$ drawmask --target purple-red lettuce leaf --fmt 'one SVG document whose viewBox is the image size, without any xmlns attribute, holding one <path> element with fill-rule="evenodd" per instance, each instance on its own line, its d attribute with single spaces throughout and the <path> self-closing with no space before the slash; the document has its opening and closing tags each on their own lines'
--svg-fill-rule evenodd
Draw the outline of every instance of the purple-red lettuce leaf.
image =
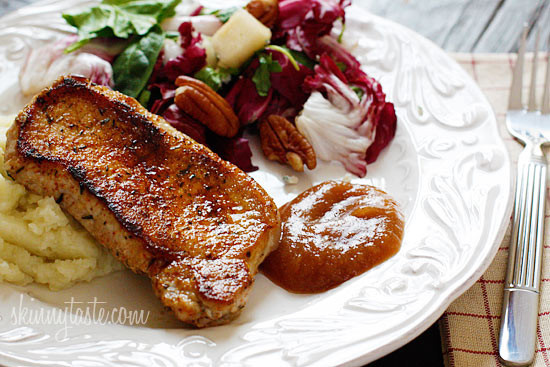
<svg viewBox="0 0 550 367">
<path fill-rule="evenodd" d="M 172 104 L 164 111 L 163 115 L 164 119 L 168 122 L 175 128 L 193 139 L 198 142 L 202 144 L 206 144 L 206 136 L 207 130 L 204 125 L 196 121 L 183 112 L 174 104 Z"/>
<path fill-rule="evenodd" d="M 206 52 L 199 44 L 201 40 L 200 33 L 194 34 L 193 25 L 189 22 L 183 22 L 178 28 L 180 35 L 182 54 L 164 63 L 165 54 L 162 50 L 156 61 L 147 88 L 152 94 L 149 104 L 151 112 L 161 114 L 172 104 L 176 87 L 174 83 L 178 76 L 183 75 L 192 75 L 202 68 L 206 65 Z"/>
<path fill-rule="evenodd" d="M 319 91 L 325 94 L 328 92 L 328 87 L 336 88 L 336 86 L 342 82 L 347 83 L 347 78 L 334 61 L 328 55 L 324 54 L 320 59 L 320 64 L 315 67 L 315 74 L 306 78 L 304 82 L 304 89 L 310 93 L 313 91 Z"/>
<path fill-rule="evenodd" d="M 70 54 L 65 54 L 64 49 L 77 39 L 77 35 L 64 38 L 56 42 L 36 48 L 31 48 L 19 73 L 19 85 L 24 95 L 34 95 L 50 85 L 58 78 L 63 75 L 70 74 L 77 74 L 88 78 L 93 82 L 99 84 L 114 87 L 113 72 L 111 63 L 118 52 L 120 52 L 120 47 L 112 48 L 99 48 L 95 46 L 99 41 L 87 46 L 86 50 L 82 49 Z"/>
<path fill-rule="evenodd" d="M 237 115 L 242 126 L 250 124 L 258 120 L 263 115 L 271 101 L 273 93 L 273 89 L 270 89 L 267 96 L 265 97 L 260 96 L 257 91 L 256 86 L 251 78 L 241 77 L 232 87 L 227 94 L 225 98 L 233 109 L 236 115 Z"/>
<path fill-rule="evenodd" d="M 162 115 L 167 108 L 174 102 L 175 92 L 175 85 L 171 83 L 165 82 L 159 82 L 161 83 L 150 84 L 148 87 L 151 92 L 152 90 L 152 96 L 149 101 L 150 111 L 155 114 Z"/>
<path fill-rule="evenodd" d="M 365 176 L 368 163 L 372 163 L 378 156 L 381 150 L 391 141 L 395 134 L 396 124 L 395 112 L 392 103 L 385 103 L 385 96 L 379 83 L 369 77 L 359 68 L 350 73 L 350 80 L 338 67 L 335 61 L 327 54 L 323 54 L 320 59 L 320 64 L 315 67 L 315 75 L 307 77 L 305 81 L 305 88 L 312 92 L 301 114 L 296 121 L 297 128 L 310 142 L 319 158 L 328 161 L 335 160 L 341 162 L 348 171 L 361 177 Z"/>
<path fill-rule="evenodd" d="M 171 104 L 162 114 L 163 118 L 175 128 L 193 139 L 197 142 L 207 146 L 220 156 L 221 158 L 230 162 L 236 165 L 245 172 L 253 172 L 259 168 L 253 165 L 251 160 L 252 154 L 248 139 L 241 137 L 227 138 L 218 136 L 210 131 L 202 124 L 189 116 L 178 108 L 175 104 Z"/>
<path fill-rule="evenodd" d="M 389 143 L 393 139 L 395 135 L 397 124 L 397 118 L 395 113 L 394 104 L 386 102 L 380 114 L 380 118 L 377 127 L 376 126 L 375 140 L 367 150 L 365 159 L 368 164 L 373 163 L 378 157 L 380 153 Z"/>
<path fill-rule="evenodd" d="M 307 76 L 313 75 L 313 71 L 303 65 L 298 64 L 299 69 L 298 70 L 284 53 L 273 50 L 265 50 L 272 55 L 273 60 L 278 62 L 281 67 L 281 72 L 275 73 L 271 73 L 270 79 L 272 88 L 289 101 L 292 106 L 298 110 L 300 110 L 310 94 L 304 91 L 302 86 Z"/>
<path fill-rule="evenodd" d="M 193 75 L 200 70 L 206 65 L 206 50 L 199 45 L 202 38 L 200 33 L 194 34 L 193 27 L 191 22 L 184 22 L 179 26 L 178 30 L 180 34 L 182 50 L 184 50 L 182 54 L 173 59 L 167 61 L 164 67 L 164 75 L 171 81 L 175 81 L 176 78 L 181 75 Z"/>
<path fill-rule="evenodd" d="M 279 17 L 277 27 L 274 33 L 273 39 L 280 43 L 284 44 L 291 49 L 305 52 L 309 57 L 313 59 L 321 53 L 317 46 L 317 39 L 330 33 L 335 21 L 339 19 L 343 22 L 345 21 L 345 8 L 350 4 L 350 0 L 279 0 Z"/>
<path fill-rule="evenodd" d="M 294 121 L 294 119 L 301 110 L 303 105 L 297 108 L 290 103 L 288 99 L 277 93 L 273 93 L 272 98 L 269 103 L 261 118 L 265 118 L 273 114 L 278 115 L 284 117 L 290 121 Z"/>
<path fill-rule="evenodd" d="M 313 71 L 298 63 L 292 63 L 285 53 L 271 49 L 264 50 L 273 61 L 280 65 L 280 71 L 268 73 L 271 87 L 264 96 L 259 95 L 256 83 L 252 80 L 260 65 L 258 57 L 251 62 L 241 76 L 233 85 L 225 97 L 236 113 L 242 125 L 247 125 L 273 114 L 281 115 L 292 120 L 302 108 L 310 93 L 304 90 L 303 85 L 307 77 L 313 75 Z"/>
<path fill-rule="evenodd" d="M 361 65 L 357 59 L 346 49 L 342 45 L 336 38 L 331 35 L 326 35 L 317 39 L 317 49 L 323 54 L 328 54 L 334 61 L 343 65 L 344 72 L 348 78 L 352 78 L 355 73 L 361 72 Z"/>
<path fill-rule="evenodd" d="M 196 16 L 200 15 L 204 7 L 203 5 L 198 5 L 200 6 L 196 6 L 198 7 L 196 8 L 191 12 L 190 16 Z"/>
<path fill-rule="evenodd" d="M 243 137 L 235 136 L 237 137 L 229 138 L 221 137 L 211 133 L 208 137 L 208 146 L 223 159 L 237 166 L 245 172 L 251 172 L 256 170 L 259 168 L 252 164 L 251 158 L 252 156 L 252 152 L 249 145 L 249 140 Z"/>
</svg>

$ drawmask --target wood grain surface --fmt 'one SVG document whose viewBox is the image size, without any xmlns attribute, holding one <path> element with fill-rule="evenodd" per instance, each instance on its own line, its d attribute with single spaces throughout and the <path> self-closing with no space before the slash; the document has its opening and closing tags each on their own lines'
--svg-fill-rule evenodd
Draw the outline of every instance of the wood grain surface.
<svg viewBox="0 0 550 367">
<path fill-rule="evenodd" d="M 534 47 L 536 30 L 541 30 L 542 49 L 550 50 L 548 42 L 550 35 L 550 0 L 355 0 L 354 3 L 364 7 L 373 13 L 395 21 L 404 25 L 427 37 L 446 50 L 454 52 L 516 52 L 519 40 L 525 23 L 529 29 L 528 44 L 531 51 Z"/>
</svg>

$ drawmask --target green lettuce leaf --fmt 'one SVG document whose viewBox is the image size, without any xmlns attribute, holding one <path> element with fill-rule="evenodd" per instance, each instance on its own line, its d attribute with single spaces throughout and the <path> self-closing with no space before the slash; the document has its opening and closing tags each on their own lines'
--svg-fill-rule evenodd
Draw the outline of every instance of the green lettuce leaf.
<svg viewBox="0 0 550 367">
<path fill-rule="evenodd" d="M 230 8 L 219 9 L 211 11 L 207 10 L 205 10 L 204 14 L 208 14 L 215 15 L 222 23 L 226 23 L 233 14 L 237 11 L 243 8 L 237 7 L 228 7 Z"/>
<path fill-rule="evenodd" d="M 281 72 L 282 68 L 280 64 L 275 60 L 273 60 L 271 54 L 262 53 L 258 55 L 259 62 L 259 66 L 256 70 L 253 76 L 252 80 L 255 84 L 258 94 L 263 97 L 267 96 L 271 87 L 270 76 L 272 72 Z"/>
<path fill-rule="evenodd" d="M 289 48 L 285 46 L 273 45 L 269 45 L 264 48 L 269 49 L 283 53 L 289 60 L 298 71 L 299 69 L 298 63 L 310 69 L 313 69 L 316 64 L 316 62 L 309 58 L 305 53 L 289 49 Z"/>
<path fill-rule="evenodd" d="M 224 83 L 230 82 L 232 75 L 238 75 L 239 70 L 235 68 L 230 68 L 228 69 L 220 68 L 205 67 L 194 75 L 195 78 L 200 80 L 211 87 L 214 91 L 218 91 Z"/>
<path fill-rule="evenodd" d="M 115 83 L 115 89 L 131 97 L 137 98 L 144 89 L 152 73 L 155 64 L 163 45 L 165 35 L 160 26 L 155 26 L 151 31 L 144 36 L 137 38 L 118 56 L 113 64 L 113 75 Z"/>
<path fill-rule="evenodd" d="M 360 101 L 363 97 L 364 95 L 364 90 L 356 86 L 351 86 L 351 88 L 355 93 L 358 97 Z"/>
<path fill-rule="evenodd" d="M 175 15 L 175 8 L 182 0 L 103 0 L 99 5 L 74 14 L 63 14 L 63 18 L 71 25 L 78 29 L 79 40 L 75 43 L 69 46 L 65 51 L 70 52 L 74 51 L 84 45 L 92 39 L 99 37 L 116 37 L 126 39 L 132 36 L 137 35 L 143 36 L 149 32 L 153 27 L 161 22 L 165 19 Z"/>
<path fill-rule="evenodd" d="M 284 48 L 288 50 L 288 51 L 299 64 L 301 64 L 310 69 L 314 68 L 316 64 L 316 62 L 308 57 L 305 53 L 289 49 L 283 46 L 282 48 Z"/>
</svg>

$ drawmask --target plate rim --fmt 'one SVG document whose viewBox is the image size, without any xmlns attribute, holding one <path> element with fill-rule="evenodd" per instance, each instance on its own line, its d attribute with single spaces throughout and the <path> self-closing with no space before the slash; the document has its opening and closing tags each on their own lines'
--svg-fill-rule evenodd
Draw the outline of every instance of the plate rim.
<svg viewBox="0 0 550 367">
<path fill-rule="evenodd" d="M 483 103 L 490 108 L 493 126 L 497 133 L 497 141 L 504 153 L 505 165 L 509 170 L 507 202 L 504 207 L 503 216 L 497 229 L 495 229 L 496 236 L 480 266 L 467 277 L 465 281 L 448 291 L 448 295 L 431 314 L 419 323 L 418 327 L 413 328 L 402 338 L 393 341 L 376 350 L 345 362 L 340 365 L 344 367 L 358 367 L 370 363 L 387 355 L 409 343 L 424 332 L 442 316 L 450 305 L 473 286 L 487 270 L 492 263 L 505 236 L 510 223 L 509 219 L 513 211 L 515 178 L 514 173 L 514 165 L 510 157 L 510 152 L 506 147 L 499 127 L 499 122 L 492 106 L 484 92 L 478 84 L 451 55 L 454 54 L 445 50 L 426 37 L 399 23 L 372 13 L 365 9 L 361 8 L 365 13 L 381 22 L 386 22 L 403 32 L 414 35 L 418 40 L 443 53 L 446 62 L 454 65 L 462 70 L 469 83 L 476 88 L 483 99 Z M 443 338 L 440 343 L 443 345 Z"/>
<path fill-rule="evenodd" d="M 359 366 L 371 362 L 388 354 L 408 343 L 422 333 L 442 315 L 451 303 L 467 291 L 483 274 L 491 264 L 506 233 L 509 223 L 509 218 L 513 210 L 514 176 L 513 163 L 510 158 L 510 153 L 506 147 L 500 129 L 498 129 L 499 123 L 492 106 L 478 84 L 462 68 L 451 55 L 442 49 L 430 40 L 414 31 L 398 23 L 371 13 L 362 6 L 354 5 L 370 17 L 382 22 L 386 22 L 408 35 L 413 35 L 416 39 L 428 44 L 431 49 L 436 49 L 443 54 L 446 63 L 450 63 L 461 69 L 468 80 L 468 84 L 475 87 L 483 99 L 483 104 L 489 107 L 492 119 L 491 123 L 497 132 L 494 143 L 498 143 L 498 147 L 504 152 L 504 163 L 508 171 L 508 186 L 507 201 L 503 208 L 502 218 L 498 227 L 494 231 L 493 242 L 488 249 L 487 253 L 480 266 L 473 270 L 465 280 L 453 287 L 449 287 L 438 297 L 442 300 L 429 315 L 423 318 L 415 327 L 411 327 L 409 331 L 399 338 L 385 344 L 379 348 L 342 362 L 341 366 Z M 21 11 L 39 6 L 46 6 L 59 0 L 41 0 L 0 16 L 1 21 L 8 19 Z"/>
</svg>

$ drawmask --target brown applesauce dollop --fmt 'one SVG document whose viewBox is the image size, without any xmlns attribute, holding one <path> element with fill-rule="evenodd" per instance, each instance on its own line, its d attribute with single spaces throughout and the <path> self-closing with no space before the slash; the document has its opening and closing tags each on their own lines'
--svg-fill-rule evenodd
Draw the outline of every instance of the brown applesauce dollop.
<svg viewBox="0 0 550 367">
<path fill-rule="evenodd" d="M 282 222 L 282 233 L 280 245 L 263 263 L 261 268 L 264 274 L 275 283 L 289 291 L 297 293 L 316 293 L 328 290 L 364 272 L 392 256 L 399 250 L 404 230 L 403 217 L 396 202 L 386 193 L 372 186 L 333 181 L 327 181 L 307 190 L 285 205 L 280 210 Z"/>
</svg>

